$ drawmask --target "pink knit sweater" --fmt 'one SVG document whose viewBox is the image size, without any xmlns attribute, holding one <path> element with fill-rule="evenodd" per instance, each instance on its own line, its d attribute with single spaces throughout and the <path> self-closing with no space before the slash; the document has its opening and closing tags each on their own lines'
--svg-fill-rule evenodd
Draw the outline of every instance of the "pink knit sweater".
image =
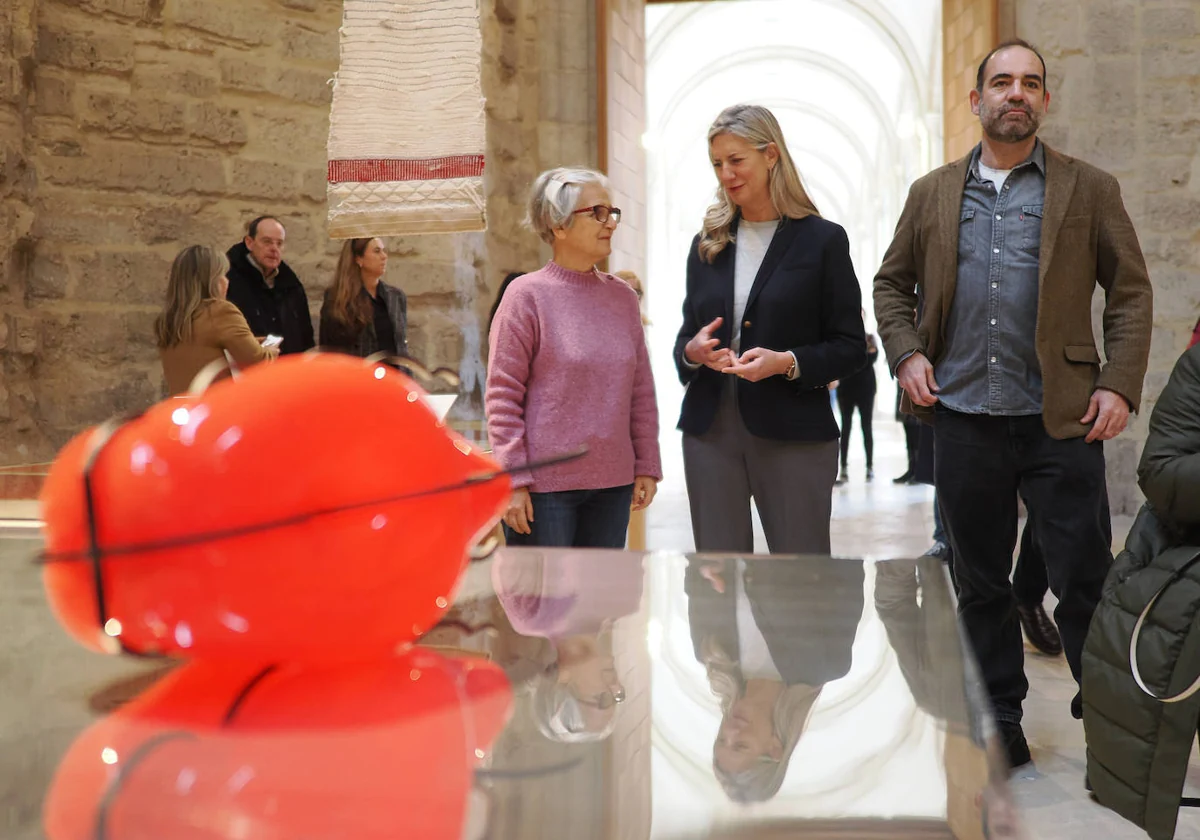
<svg viewBox="0 0 1200 840">
<path fill-rule="evenodd" d="M 631 483 L 637 475 L 662 478 L 655 392 L 636 295 L 621 279 L 598 271 L 580 273 L 549 263 L 543 268 L 514 280 L 507 290 L 494 319 L 489 336 L 489 363 L 485 401 L 489 438 L 495 458 L 507 469 L 588 447 L 588 454 L 574 461 L 513 474 L 513 485 L 537 492 L 609 488 Z"/>
</svg>

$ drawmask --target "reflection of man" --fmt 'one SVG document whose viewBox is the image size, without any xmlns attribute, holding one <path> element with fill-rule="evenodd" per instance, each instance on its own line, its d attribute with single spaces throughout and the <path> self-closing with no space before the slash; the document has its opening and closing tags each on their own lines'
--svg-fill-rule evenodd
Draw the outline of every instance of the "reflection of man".
<svg viewBox="0 0 1200 840">
<path fill-rule="evenodd" d="M 271 334 L 282 337 L 281 354 L 305 352 L 315 346 L 314 333 L 305 290 L 298 277 L 283 259 L 286 231 L 278 220 L 270 216 L 263 216 L 250 221 L 243 241 L 232 246 L 227 253 L 230 265 L 227 299 L 241 310 L 254 334 L 261 338 Z"/>
<path fill-rule="evenodd" d="M 861 563 L 834 559 L 717 561 L 692 558 L 685 575 L 690 628 L 697 660 L 705 667 L 711 689 L 721 702 L 722 720 L 713 749 L 714 773 L 728 796 L 736 802 L 763 801 L 773 797 L 782 785 L 790 758 L 805 729 L 823 685 L 850 673 L 852 644 L 862 614 L 864 571 Z"/>
<path fill-rule="evenodd" d="M 996 49 L 981 63 L 970 102 L 983 127 L 983 142 L 968 156 L 915 182 L 875 283 L 876 313 L 888 358 L 906 392 L 906 407 L 935 420 L 935 485 L 953 551 L 960 616 L 976 654 L 1012 766 L 1031 760 L 1020 721 L 1027 688 L 1020 631 L 1010 582 L 1019 492 L 1031 513 L 1053 592 L 1060 598 L 1055 617 L 1071 672 L 1079 681 L 1081 648 L 1111 560 L 1111 525 L 1106 514 L 1103 441 L 1119 435 L 1139 401 L 1149 351 L 1152 291 L 1136 236 L 1113 176 L 1047 148 L 1035 135 L 1049 105 L 1044 60 L 1029 44 L 1013 41 Z M 1091 303 L 1097 284 L 1105 290 L 1104 337 L 1107 360 L 1103 367 L 1092 334 Z M 911 314 L 919 296 L 923 302 L 921 322 L 914 328 Z M 1071 712 L 1082 714 L 1078 694 Z"/>
</svg>

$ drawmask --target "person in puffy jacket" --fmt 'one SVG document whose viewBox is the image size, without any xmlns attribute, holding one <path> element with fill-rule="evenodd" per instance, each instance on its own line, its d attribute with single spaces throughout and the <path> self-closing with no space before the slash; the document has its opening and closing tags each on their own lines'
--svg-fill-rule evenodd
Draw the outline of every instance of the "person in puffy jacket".
<svg viewBox="0 0 1200 840">
<path fill-rule="evenodd" d="M 1200 714 L 1200 692 L 1187 693 L 1200 674 L 1200 516 L 1200 345 L 1195 345 L 1181 356 L 1151 415 L 1148 436 L 1138 469 L 1139 484 L 1147 499 L 1105 582 L 1102 599 L 1093 619 L 1083 652 L 1083 719 L 1087 742 L 1087 780 L 1098 801 L 1145 829 L 1153 840 L 1173 838 L 1185 777 Z M 1137 644 L 1132 644 L 1137 621 L 1160 592 L 1138 635 Z M 1131 647 L 1136 651 L 1137 670 L 1146 688 L 1140 688 L 1134 677 Z"/>
</svg>

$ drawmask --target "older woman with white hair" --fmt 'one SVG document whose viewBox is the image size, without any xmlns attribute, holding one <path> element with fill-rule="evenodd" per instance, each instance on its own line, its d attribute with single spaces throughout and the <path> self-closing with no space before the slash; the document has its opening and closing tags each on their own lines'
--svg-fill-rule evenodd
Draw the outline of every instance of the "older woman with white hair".
<svg viewBox="0 0 1200 840">
<path fill-rule="evenodd" d="M 650 505 L 662 476 L 658 440 L 658 414 L 637 296 L 627 283 L 595 267 L 611 253 L 611 239 L 620 221 L 620 210 L 612 205 L 604 175 L 585 169 L 558 168 L 542 173 L 532 186 L 527 223 L 553 250 L 553 258 L 545 267 L 515 279 L 502 299 L 490 329 L 486 406 L 489 438 L 496 459 L 513 473 L 514 494 L 504 520 L 509 545 L 624 548 L 630 512 Z M 525 465 L 548 461 L 586 447 L 586 454 L 570 461 L 525 470 Z"/>
<path fill-rule="evenodd" d="M 753 552 L 751 497 L 758 509 L 771 553 L 829 554 L 833 483 L 837 477 L 839 432 L 825 385 L 860 370 L 868 361 L 860 293 L 844 228 L 821 217 L 805 190 L 774 115 L 761 105 L 736 105 L 720 113 L 708 131 L 710 157 L 718 183 L 715 203 L 709 209 L 688 256 L 683 321 L 675 348 L 675 361 L 686 390 L 679 423 L 696 550 L 704 552 Z"/>
</svg>

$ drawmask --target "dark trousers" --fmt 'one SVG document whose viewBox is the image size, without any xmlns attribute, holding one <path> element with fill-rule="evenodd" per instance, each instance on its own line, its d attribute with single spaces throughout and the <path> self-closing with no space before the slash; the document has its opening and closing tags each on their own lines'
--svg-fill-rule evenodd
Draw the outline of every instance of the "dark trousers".
<svg viewBox="0 0 1200 840">
<path fill-rule="evenodd" d="M 837 441 L 815 442 L 782 441 L 756 437 L 746 430 L 736 402 L 736 381 L 731 376 L 712 426 L 702 435 L 683 434 L 683 460 L 696 550 L 700 552 L 753 553 L 754 535 L 750 505 L 752 498 L 762 523 L 770 553 L 829 555 L 833 484 L 837 476 Z"/>
<path fill-rule="evenodd" d="M 1019 605 L 1031 607 L 1042 603 L 1048 590 L 1049 585 L 1045 562 L 1040 550 L 1040 546 L 1035 536 L 1035 530 L 1032 515 L 1027 520 L 1021 535 L 1020 546 L 1012 578 L 1013 593 L 1016 601 Z"/>
<path fill-rule="evenodd" d="M 1050 587 L 1060 601 L 1054 613 L 1072 675 L 1079 683 L 1082 646 L 1112 558 L 1102 443 L 1086 444 L 1082 438 L 1057 441 L 1045 432 L 1041 416 L 1009 417 L 964 414 L 940 408 L 937 415 L 935 476 L 940 508 L 954 554 L 954 575 L 959 594 L 959 615 L 977 658 L 999 722 L 1019 722 L 1028 684 L 1023 669 L 1023 646 L 1010 577 L 1016 537 L 1018 492 L 1028 508 Z"/>
<path fill-rule="evenodd" d="M 859 414 L 867 469 L 873 466 L 873 445 L 872 418 L 875 395 L 874 389 L 859 392 L 845 391 L 844 387 L 838 387 L 836 396 L 841 419 L 840 459 L 843 470 L 847 466 L 851 432 L 853 425 L 853 416 L 856 408 Z"/>
<path fill-rule="evenodd" d="M 574 490 L 531 494 L 534 518 L 529 535 L 518 534 L 506 526 L 504 530 L 507 544 L 512 546 L 625 548 L 633 488 L 631 484 L 612 488 L 592 490 Z"/>
</svg>

